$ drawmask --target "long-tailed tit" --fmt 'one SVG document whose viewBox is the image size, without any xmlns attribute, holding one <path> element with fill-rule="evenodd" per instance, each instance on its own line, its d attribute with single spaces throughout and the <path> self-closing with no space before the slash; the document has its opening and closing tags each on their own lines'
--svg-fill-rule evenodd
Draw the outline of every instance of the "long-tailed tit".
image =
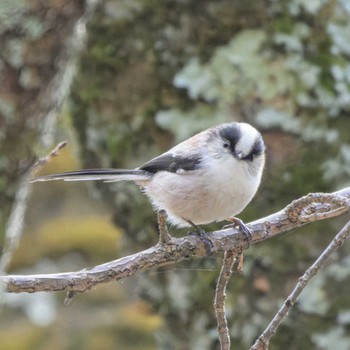
<svg viewBox="0 0 350 350">
<path fill-rule="evenodd" d="M 101 180 L 107 182 L 132 181 L 139 185 L 148 197 L 157 211 L 164 209 L 171 224 L 181 227 L 206 224 L 227 219 L 233 217 L 242 211 L 252 199 L 256 192 L 260 183 L 265 161 L 264 150 L 264 144 L 261 134 L 253 127 L 246 123 L 232 122 L 216 126 L 199 133 L 177 145 L 161 155 L 151 160 L 142 166 L 132 170 L 118 169 L 89 169 L 49 175 L 36 178 L 31 182 L 57 180 L 72 181 Z"/>
</svg>

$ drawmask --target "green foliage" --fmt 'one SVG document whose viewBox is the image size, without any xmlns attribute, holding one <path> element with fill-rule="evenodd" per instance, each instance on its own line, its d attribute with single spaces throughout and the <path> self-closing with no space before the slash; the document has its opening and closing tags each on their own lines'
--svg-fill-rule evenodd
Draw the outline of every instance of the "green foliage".
<svg viewBox="0 0 350 350">
<path fill-rule="evenodd" d="M 9 29 L 15 27 L 19 23 L 23 23 L 23 13 L 26 7 L 25 4 L 25 0 L 19 0 L 15 1 L 7 0 L 2 0 L 0 6 L 0 33 L 4 32 Z"/>
</svg>

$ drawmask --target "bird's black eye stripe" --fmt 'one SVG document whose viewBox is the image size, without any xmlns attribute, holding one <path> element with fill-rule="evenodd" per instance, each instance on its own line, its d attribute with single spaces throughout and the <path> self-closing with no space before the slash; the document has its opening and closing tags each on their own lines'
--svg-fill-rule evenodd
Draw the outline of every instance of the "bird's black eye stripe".
<svg viewBox="0 0 350 350">
<path fill-rule="evenodd" d="M 219 130 L 219 134 L 223 140 L 224 141 L 223 146 L 225 148 L 230 149 L 234 154 L 235 150 L 235 147 L 237 143 L 241 136 L 241 133 L 238 126 L 235 124 L 231 125 L 226 125 L 220 128 Z"/>
</svg>

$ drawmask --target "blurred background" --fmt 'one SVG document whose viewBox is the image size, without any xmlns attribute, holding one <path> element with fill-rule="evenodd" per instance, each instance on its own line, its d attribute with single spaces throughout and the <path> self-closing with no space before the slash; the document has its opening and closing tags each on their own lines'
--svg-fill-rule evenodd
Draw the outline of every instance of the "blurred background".
<svg viewBox="0 0 350 350">
<path fill-rule="evenodd" d="M 267 167 L 257 196 L 240 217 L 247 222 L 277 211 L 294 199 L 309 192 L 332 191 L 350 185 L 350 2 L 346 0 L 216 0 L 100 0 L 1 0 L 0 6 L 0 234 L 3 253 L 1 264 L 2 273 L 27 274 L 73 271 L 103 263 L 145 249 L 157 242 L 156 216 L 147 200 L 134 184 L 70 183 L 38 183 L 29 188 L 23 181 L 37 159 L 47 154 L 59 141 L 67 140 L 69 145 L 41 169 L 41 174 L 96 167 L 136 167 L 182 140 L 207 127 L 226 121 L 247 121 L 261 131 L 267 145 Z M 0 350 L 69 349 L 217 349 L 218 345 L 212 301 L 222 256 L 212 256 L 145 272 L 119 283 L 102 285 L 85 294 L 77 295 L 68 307 L 63 304 L 65 293 L 1 294 Z M 234 349 L 247 349 L 266 326 L 307 267 L 315 260 L 347 220 L 346 217 L 320 222 L 250 247 L 246 254 L 243 276 L 233 276 L 227 290 L 227 315 Z M 350 247 L 347 242 L 330 260 L 326 267 L 308 286 L 271 343 L 270 349 L 350 349 Z M 172 229 L 172 235 L 184 235 L 184 231 Z M 221 228 L 218 224 L 209 226 L 207 230 Z"/>
</svg>

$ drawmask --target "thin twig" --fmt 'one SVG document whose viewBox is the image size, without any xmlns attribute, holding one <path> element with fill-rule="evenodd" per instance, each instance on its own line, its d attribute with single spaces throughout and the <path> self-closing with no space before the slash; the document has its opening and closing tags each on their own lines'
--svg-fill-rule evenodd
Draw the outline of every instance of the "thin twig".
<svg viewBox="0 0 350 350">
<path fill-rule="evenodd" d="M 39 168 L 46 164 L 50 158 L 58 155 L 58 151 L 66 145 L 66 141 L 59 143 L 48 155 L 40 159 L 34 164 L 31 167 L 22 181 L 16 194 L 15 200 L 6 226 L 5 235 L 5 239 L 3 253 L 0 260 L 0 274 L 4 274 L 10 262 L 13 252 L 17 249 L 23 230 L 25 213 L 26 213 L 31 186 L 29 181 L 37 170 Z"/>
<path fill-rule="evenodd" d="M 230 338 L 227 320 L 226 317 L 225 301 L 226 295 L 226 288 L 233 271 L 236 271 L 241 268 L 241 257 L 243 253 L 230 250 L 224 253 L 224 255 L 221 270 L 218 279 L 216 287 L 214 302 L 214 308 L 217 321 L 217 330 L 219 335 L 220 347 L 221 350 L 230 350 Z"/>
<path fill-rule="evenodd" d="M 33 166 L 31 170 L 32 173 L 40 167 L 47 164 L 50 160 L 51 158 L 56 157 L 59 155 L 59 151 L 67 145 L 67 141 L 62 141 L 58 143 L 54 149 L 49 152 L 46 156 L 39 159 L 38 160 Z"/>
<path fill-rule="evenodd" d="M 72 301 L 76 295 L 77 293 L 73 291 L 68 291 L 64 300 L 64 304 L 67 305 L 69 305 Z"/>
<path fill-rule="evenodd" d="M 349 238 L 350 234 L 350 220 L 337 235 L 314 263 L 312 266 L 310 266 L 299 280 L 296 286 L 292 292 L 287 298 L 284 303 L 263 333 L 259 337 L 251 348 L 251 350 L 264 350 L 268 349 L 269 342 L 271 338 L 276 332 L 280 324 L 286 317 L 291 307 L 295 305 L 298 297 L 311 280 L 319 271 L 334 252 L 344 244 L 345 240 Z"/>
</svg>

